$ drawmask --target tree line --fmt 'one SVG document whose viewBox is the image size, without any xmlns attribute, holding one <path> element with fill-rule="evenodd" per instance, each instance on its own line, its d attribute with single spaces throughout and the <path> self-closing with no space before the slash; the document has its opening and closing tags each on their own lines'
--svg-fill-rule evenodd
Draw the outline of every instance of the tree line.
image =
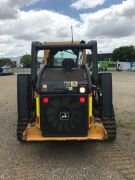
<svg viewBox="0 0 135 180">
<path fill-rule="evenodd" d="M 112 56 L 112 60 L 117 61 L 117 60 L 120 61 L 128 62 L 131 61 L 129 62 L 135 61 L 135 49 L 133 45 L 129 46 L 122 46 L 118 48 L 115 48 L 113 51 Z"/>
<path fill-rule="evenodd" d="M 0 67 L 6 66 L 4 65 L 11 66 L 12 65 L 12 61 L 8 58 L 1 58 L 0 61 Z"/>
<path fill-rule="evenodd" d="M 24 68 L 30 68 L 31 66 L 31 55 L 25 54 L 27 55 L 23 55 L 20 59 L 20 64 L 22 64 Z M 11 59 L 7 58 L 0 58 L 0 68 L 2 68 L 4 66 L 9 66 L 14 67 L 13 61 Z"/>
</svg>

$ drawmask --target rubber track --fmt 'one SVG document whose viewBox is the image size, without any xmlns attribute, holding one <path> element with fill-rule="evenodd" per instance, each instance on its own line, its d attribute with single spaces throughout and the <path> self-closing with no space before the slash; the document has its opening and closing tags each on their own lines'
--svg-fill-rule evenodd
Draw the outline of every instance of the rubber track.
<svg viewBox="0 0 135 180">
<path fill-rule="evenodd" d="M 108 139 L 106 140 L 113 141 L 116 139 L 116 123 L 115 119 L 114 110 L 113 113 L 112 117 L 102 117 L 102 122 L 106 130 L 108 135 Z"/>
<path fill-rule="evenodd" d="M 17 123 L 17 137 L 18 141 L 23 142 L 22 136 L 23 138 L 23 133 L 25 130 L 29 122 L 28 120 L 24 119 L 19 119 Z"/>
<path fill-rule="evenodd" d="M 129 155 L 124 151 L 126 150 L 123 150 L 120 144 L 112 144 L 110 148 L 110 144 L 106 144 L 107 146 L 105 148 L 105 152 L 104 159 L 108 162 L 109 160 L 109 165 L 111 166 L 123 175 L 126 179 L 131 180 L 135 180 L 135 159 L 131 154 Z"/>
</svg>

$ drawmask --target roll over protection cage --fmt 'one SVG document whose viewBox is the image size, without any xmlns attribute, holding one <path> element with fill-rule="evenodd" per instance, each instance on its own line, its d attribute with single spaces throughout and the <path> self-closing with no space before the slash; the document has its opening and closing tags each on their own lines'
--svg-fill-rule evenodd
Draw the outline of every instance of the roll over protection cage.
<svg viewBox="0 0 135 180">
<path fill-rule="evenodd" d="M 52 50 L 56 49 L 59 50 L 74 49 L 78 49 L 82 50 L 83 49 L 87 49 L 91 50 L 92 54 L 92 74 L 94 83 L 97 84 L 98 78 L 98 67 L 97 50 L 97 41 L 90 41 L 90 42 L 83 44 L 43 44 L 39 42 L 32 42 L 31 53 L 32 57 L 31 70 L 31 76 L 32 84 L 35 88 L 36 79 L 37 75 L 37 55 L 39 50 Z"/>
</svg>

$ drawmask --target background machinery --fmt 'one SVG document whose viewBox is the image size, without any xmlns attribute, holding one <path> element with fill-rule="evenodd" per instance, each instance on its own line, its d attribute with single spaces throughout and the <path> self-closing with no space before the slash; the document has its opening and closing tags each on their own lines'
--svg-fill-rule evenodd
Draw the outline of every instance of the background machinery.
<svg viewBox="0 0 135 180">
<path fill-rule="evenodd" d="M 4 69 L 0 67 L 0 76 L 2 76 L 13 75 L 13 73 L 11 72 L 12 71 L 7 68 L 4 68 Z"/>
<path fill-rule="evenodd" d="M 30 141 L 73 140 L 115 140 L 116 136 L 116 126 L 112 100 L 112 77 L 111 73 L 98 73 L 97 50 L 97 41 L 91 41 L 87 43 L 82 41 L 80 42 L 75 42 L 71 43 L 63 42 L 48 42 L 43 43 L 37 42 L 32 42 L 32 51 L 31 74 L 19 74 L 17 77 L 17 91 L 18 111 L 17 134 L 18 141 Z M 44 65 L 42 69 L 38 69 L 37 55 L 40 50 L 44 50 Z M 92 67 L 92 71 L 90 72 L 86 64 L 86 50 L 91 50 L 92 54 L 92 59 L 91 63 Z"/>
</svg>

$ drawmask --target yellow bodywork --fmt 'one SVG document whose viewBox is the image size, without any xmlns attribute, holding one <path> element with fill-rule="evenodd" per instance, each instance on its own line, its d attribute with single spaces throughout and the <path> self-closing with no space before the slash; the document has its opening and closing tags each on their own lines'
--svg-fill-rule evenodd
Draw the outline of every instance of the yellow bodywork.
<svg viewBox="0 0 135 180">
<path fill-rule="evenodd" d="M 89 126 L 88 134 L 87 136 L 81 137 L 43 137 L 40 130 L 36 125 L 37 124 L 29 124 L 23 135 L 23 140 L 28 141 L 64 141 L 71 140 L 69 141 L 76 140 L 102 140 L 107 139 L 107 135 L 106 131 L 103 126 L 102 124 L 98 123 L 92 123 L 90 127 Z"/>
<path fill-rule="evenodd" d="M 38 95 L 36 97 L 36 117 L 40 118 L 40 99 Z"/>
<path fill-rule="evenodd" d="M 40 97 L 37 93 L 36 95 L 36 127 L 39 128 L 40 128 Z"/>
<path fill-rule="evenodd" d="M 89 94 L 88 99 L 88 108 L 89 106 L 88 111 L 89 123 L 89 127 L 91 125 L 92 121 L 92 94 L 93 93 Z"/>
</svg>

